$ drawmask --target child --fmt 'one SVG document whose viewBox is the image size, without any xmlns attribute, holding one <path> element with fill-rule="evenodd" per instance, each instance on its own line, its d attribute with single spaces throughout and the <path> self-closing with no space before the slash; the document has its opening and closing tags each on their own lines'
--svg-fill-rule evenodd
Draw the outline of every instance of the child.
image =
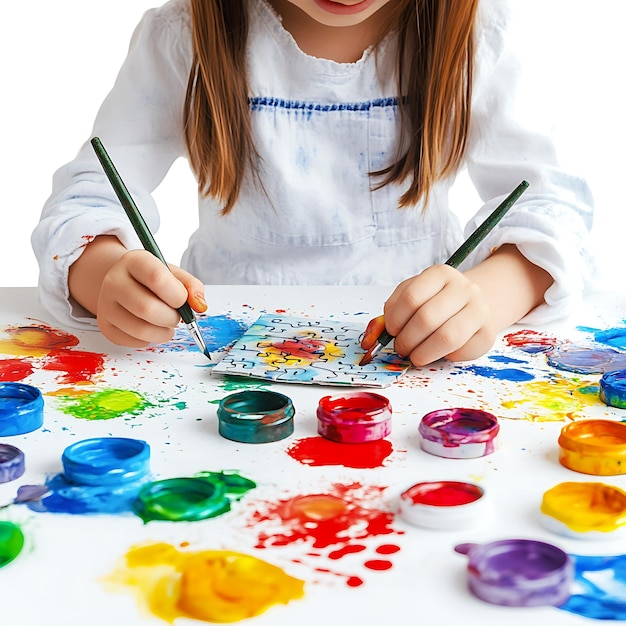
<svg viewBox="0 0 626 626">
<path fill-rule="evenodd" d="M 593 216 L 587 184 L 558 170 L 550 140 L 517 124 L 513 111 L 517 64 L 507 47 L 507 15 L 503 0 L 172 0 L 146 14 L 134 33 L 127 58 L 96 119 L 93 134 L 101 138 L 151 228 L 156 231 L 159 216 L 150 195 L 179 156 L 187 156 L 199 184 L 199 228 L 191 237 L 180 268 L 167 269 L 141 247 L 87 141 L 74 160 L 55 173 L 53 189 L 32 239 L 40 263 L 40 298 L 55 316 L 69 325 L 98 328 L 114 343 L 133 347 L 169 340 L 179 320 L 176 310 L 187 298 L 195 311 L 206 311 L 203 284 L 398 284 L 384 307 L 386 328 L 395 338 L 395 350 L 421 366 L 443 357 L 455 360 L 474 359 L 490 349 L 498 332 L 514 322 L 542 323 L 567 313 L 580 292 L 584 273 L 583 244 Z M 467 236 L 523 178 L 531 187 L 459 271 L 443 263 L 464 239 L 459 222 L 448 206 L 448 191 L 457 172 L 465 166 L 484 204 L 464 228 Z M 368 349 L 383 328 L 379 320 L 369 327 L 362 344 Z"/>
</svg>

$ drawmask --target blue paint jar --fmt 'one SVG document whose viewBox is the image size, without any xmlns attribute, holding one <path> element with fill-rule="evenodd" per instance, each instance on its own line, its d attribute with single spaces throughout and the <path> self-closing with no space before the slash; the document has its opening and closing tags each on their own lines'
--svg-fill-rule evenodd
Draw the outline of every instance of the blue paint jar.
<svg viewBox="0 0 626 626">
<path fill-rule="evenodd" d="M 10 436 L 24 434 L 35 430 L 41 427 L 43 423 L 43 410 L 44 404 L 43 397 L 39 389 L 27 384 L 11 382 L 0 383 L 0 436 Z"/>
<path fill-rule="evenodd" d="M 227 439 L 243 443 L 265 443 L 281 440 L 292 434 L 294 429 L 293 418 L 295 413 L 295 409 L 290 398 L 280 393 L 260 390 L 246 390 L 228 396 L 221 400 L 217 412 L 219 427 L 219 434 Z"/>
<path fill-rule="evenodd" d="M 66 448 L 62 456 L 65 479 L 71 483 L 82 485 L 105 486 L 112 486 L 125 484 L 137 481 L 145 477 L 149 471 L 150 447 L 145 441 L 128 438 L 107 437 L 87 439 L 73 444 Z"/>
<path fill-rule="evenodd" d="M 600 380 L 600 391 L 599 395 L 601 400 L 608 406 L 624 409 L 626 409 L 626 370 L 621 370 L 609 371 L 603 375 Z"/>
<path fill-rule="evenodd" d="M 0 444 L 0 483 L 4 483 L 9 482 L 18 478 L 24 473 L 25 469 L 24 453 L 19 449 L 13 446 L 6 444 Z"/>
</svg>

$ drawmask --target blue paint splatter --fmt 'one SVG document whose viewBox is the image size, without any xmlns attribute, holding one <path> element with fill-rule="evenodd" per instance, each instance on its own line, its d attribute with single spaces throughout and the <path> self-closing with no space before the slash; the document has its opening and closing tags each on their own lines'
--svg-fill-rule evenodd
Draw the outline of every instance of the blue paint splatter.
<svg viewBox="0 0 626 626">
<path fill-rule="evenodd" d="M 208 349 L 211 353 L 228 347 L 241 337 L 247 328 L 245 324 L 227 315 L 218 315 L 214 316 L 197 316 L 198 324 Z M 187 351 L 193 351 L 197 352 L 200 350 L 191 338 L 187 329 L 183 327 L 176 328 L 175 337 L 169 342 L 162 344 L 161 348 L 165 350 L 176 352 Z"/>
<path fill-rule="evenodd" d="M 486 366 L 478 366 L 476 365 L 463 368 L 464 371 L 467 371 L 486 378 L 517 382 L 526 382 L 534 379 L 534 375 L 528 372 L 514 368 L 494 368 Z"/>
<path fill-rule="evenodd" d="M 622 350 L 626 350 L 626 326 L 617 327 L 605 329 L 600 329 L 589 327 L 585 327 L 579 326 L 578 330 L 592 334 L 596 342 L 604 344 Z"/>
<path fill-rule="evenodd" d="M 495 362 L 507 364 L 528 364 L 528 360 L 519 359 L 504 355 L 491 355 L 487 358 Z"/>
<path fill-rule="evenodd" d="M 573 592 L 568 601 L 558 608 L 588 618 L 604 620 L 626 620 L 626 555 L 608 556 L 588 556 L 570 555 L 575 566 L 575 574 Z"/>
</svg>

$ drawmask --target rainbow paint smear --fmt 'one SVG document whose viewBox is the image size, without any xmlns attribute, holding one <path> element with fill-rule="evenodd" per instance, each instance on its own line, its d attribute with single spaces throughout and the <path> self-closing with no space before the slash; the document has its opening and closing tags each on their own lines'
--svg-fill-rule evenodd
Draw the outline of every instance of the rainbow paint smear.
<svg viewBox="0 0 626 626">
<path fill-rule="evenodd" d="M 222 550 L 186 551 L 165 543 L 155 543 L 132 548 L 125 556 L 124 562 L 104 581 L 108 586 L 117 589 L 132 589 L 150 613 L 170 623 L 178 618 L 183 617 L 214 623 L 230 623 L 260 615 L 275 605 L 288 603 L 304 596 L 304 581 L 294 578 L 278 567 L 255 557 L 237 552 Z"/>
</svg>

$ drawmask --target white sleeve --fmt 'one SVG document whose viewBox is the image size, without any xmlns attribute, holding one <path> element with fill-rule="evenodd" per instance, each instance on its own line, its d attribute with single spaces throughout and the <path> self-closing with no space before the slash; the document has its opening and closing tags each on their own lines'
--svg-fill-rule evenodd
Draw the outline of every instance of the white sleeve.
<svg viewBox="0 0 626 626">
<path fill-rule="evenodd" d="M 159 229 L 159 215 L 151 194 L 162 180 L 174 161 L 185 153 L 182 129 L 182 111 L 190 62 L 188 21 L 178 2 L 171 2 L 161 8 L 147 11 L 132 36 L 127 57 L 110 92 L 102 104 L 95 121 L 92 135 L 100 138 L 153 233 Z M 39 264 L 39 296 L 42 303 L 59 321 L 76 328 L 93 328 L 96 322 L 91 315 L 69 297 L 68 274 L 71 264 L 79 257 L 87 243 L 100 234 L 115 235 L 129 250 L 141 246 L 88 140 L 74 160 L 59 169 L 54 175 L 52 191 L 42 210 L 41 218 L 32 235 L 32 245 Z"/>
<path fill-rule="evenodd" d="M 586 247 L 593 216 L 593 200 L 585 179 L 563 172 L 558 165 L 555 148 L 550 137 L 530 128 L 523 122 L 524 112 L 516 109 L 518 103 L 516 93 L 521 73 L 518 58 L 508 44 L 507 32 L 509 13 L 503 0 L 484 0 L 481 4 L 482 28 L 479 32 L 476 75 L 474 86 L 470 141 L 467 156 L 468 173 L 484 204 L 478 213 L 467 223 L 465 235 L 469 235 L 524 178 L 531 186 L 472 255 L 471 264 L 480 263 L 496 248 L 504 244 L 515 244 L 525 257 L 551 274 L 555 281 L 545 294 L 545 302 L 521 320 L 525 323 L 542 324 L 569 313 L 580 297 L 589 274 L 590 255 Z"/>
</svg>

